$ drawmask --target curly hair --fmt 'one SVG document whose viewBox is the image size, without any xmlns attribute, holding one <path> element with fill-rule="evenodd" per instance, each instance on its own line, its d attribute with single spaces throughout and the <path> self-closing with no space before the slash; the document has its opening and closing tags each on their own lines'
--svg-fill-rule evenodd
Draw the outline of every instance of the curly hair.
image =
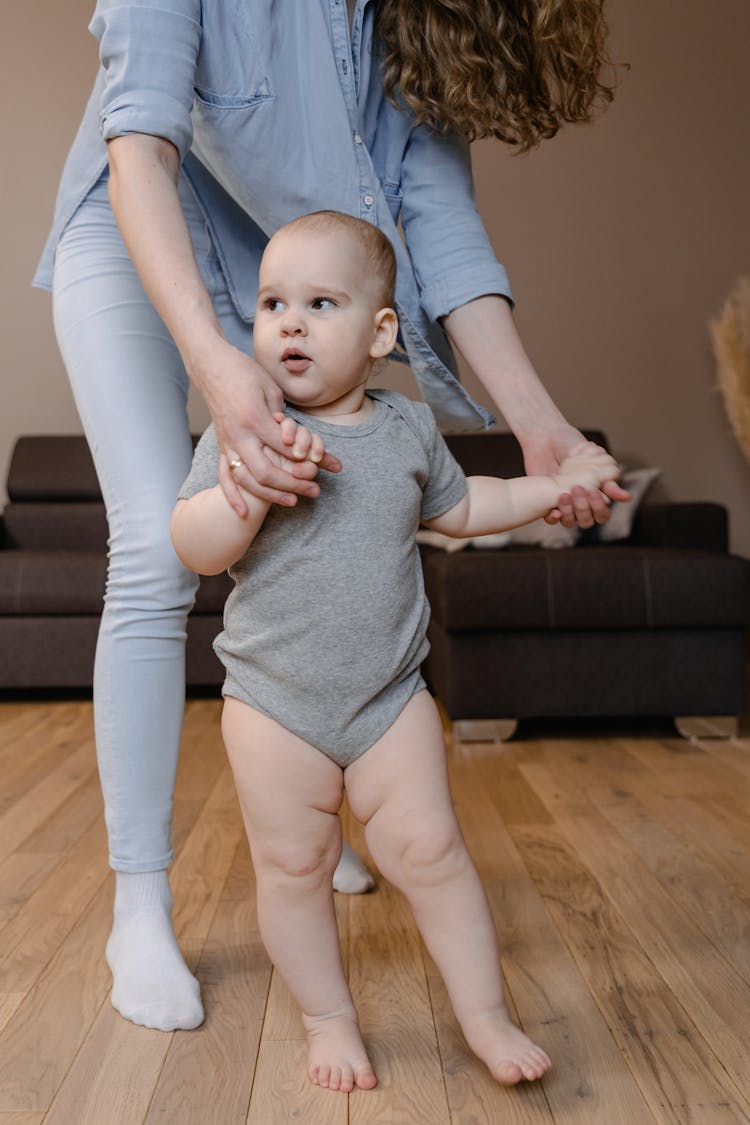
<svg viewBox="0 0 750 1125">
<path fill-rule="evenodd" d="M 554 135 L 565 122 L 587 122 L 614 97 L 614 85 L 601 80 L 602 68 L 613 65 L 606 51 L 607 25 L 600 0 L 379 0 L 377 18 L 385 90 L 390 101 L 413 110 L 417 123 L 425 123 L 440 132 L 453 131 L 470 140 L 493 136 L 524 152 Z"/>
</svg>

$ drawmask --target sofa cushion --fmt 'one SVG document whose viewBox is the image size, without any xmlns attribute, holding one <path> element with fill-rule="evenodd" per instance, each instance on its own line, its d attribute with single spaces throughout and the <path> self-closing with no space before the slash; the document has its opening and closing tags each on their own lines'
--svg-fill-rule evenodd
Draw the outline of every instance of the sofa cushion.
<svg viewBox="0 0 750 1125">
<path fill-rule="evenodd" d="M 106 556 L 100 552 L 61 550 L 0 550 L 0 615 L 101 614 L 106 572 Z"/>
<path fill-rule="evenodd" d="M 101 500 L 101 495 L 93 463 L 86 440 L 82 435 L 31 435 L 18 438 L 13 450 L 7 483 L 9 499 L 18 501 L 59 500 Z"/>
<path fill-rule="evenodd" d="M 736 627 L 750 624 L 750 561 L 716 552 L 609 546 L 558 552 L 525 549 L 494 551 L 467 550 L 453 555 L 423 547 L 425 585 L 435 619 L 448 631 L 507 629 L 590 629 L 698 627 Z"/>
<path fill-rule="evenodd" d="M 108 530 L 104 505 L 100 502 L 22 502 L 10 502 L 4 511 L 5 545 L 9 547 L 37 550 L 46 549 L 91 550 L 106 554 Z"/>
<path fill-rule="evenodd" d="M 67 550 L 2 550 L 0 554 L 0 616 L 100 614 L 104 596 L 107 562 L 105 554 L 99 551 Z M 226 598 L 232 587 L 231 579 L 225 573 L 201 578 L 195 609 L 196 613 L 221 615 Z"/>
</svg>

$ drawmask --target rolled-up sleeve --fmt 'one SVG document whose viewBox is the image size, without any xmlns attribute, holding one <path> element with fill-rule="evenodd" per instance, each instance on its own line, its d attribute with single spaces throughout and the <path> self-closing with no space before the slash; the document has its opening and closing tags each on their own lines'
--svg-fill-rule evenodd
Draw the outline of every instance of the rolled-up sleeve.
<svg viewBox="0 0 750 1125">
<path fill-rule="evenodd" d="M 412 131 L 402 164 L 401 185 L 403 195 L 401 214 L 405 237 L 420 290 L 421 302 L 429 317 L 435 320 L 471 300 L 487 294 L 500 294 L 512 302 L 512 294 L 505 269 L 496 259 L 477 208 L 468 145 L 458 137 L 439 135 L 426 126 L 419 126 Z"/>
<path fill-rule="evenodd" d="M 100 41 L 100 58 L 105 78 L 99 113 L 100 132 L 105 140 L 133 133 L 143 133 L 164 137 L 173 143 L 183 160 L 192 142 L 191 113 L 195 72 L 201 33 L 200 0 L 162 0 L 157 4 L 144 0 L 99 0 L 88 30 Z"/>
</svg>

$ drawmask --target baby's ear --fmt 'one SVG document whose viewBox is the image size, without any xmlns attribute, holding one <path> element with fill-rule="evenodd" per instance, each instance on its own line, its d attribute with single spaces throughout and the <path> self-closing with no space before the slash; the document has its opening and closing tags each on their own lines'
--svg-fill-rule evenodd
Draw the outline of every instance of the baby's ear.
<svg viewBox="0 0 750 1125">
<path fill-rule="evenodd" d="M 398 331 L 398 320 L 396 312 L 392 307 L 381 308 L 375 315 L 373 338 L 369 354 L 372 359 L 384 358 L 392 351 L 395 345 Z"/>
</svg>

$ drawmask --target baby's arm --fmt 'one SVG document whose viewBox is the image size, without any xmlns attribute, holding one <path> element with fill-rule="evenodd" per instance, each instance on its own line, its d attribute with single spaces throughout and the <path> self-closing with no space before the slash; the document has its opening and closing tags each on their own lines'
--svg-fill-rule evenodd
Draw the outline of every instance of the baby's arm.
<svg viewBox="0 0 750 1125">
<path fill-rule="evenodd" d="M 248 511 L 246 517 L 241 517 L 230 505 L 220 485 L 196 493 L 189 499 L 178 499 L 170 521 L 170 533 L 176 553 L 185 566 L 196 573 L 209 575 L 223 572 L 244 554 L 260 529 L 270 506 L 268 502 L 241 490 Z"/>
<path fill-rule="evenodd" d="M 427 527 L 453 537 L 471 537 L 498 532 L 522 525 L 544 516 L 555 506 L 560 495 L 579 485 L 587 489 L 599 488 L 603 482 L 617 479 L 619 472 L 618 464 L 600 447 L 589 441 L 575 448 L 561 464 L 560 472 L 553 476 L 534 476 L 509 479 L 476 476 L 467 478 L 467 492 L 459 503 L 438 517 L 424 522 Z"/>
<path fill-rule="evenodd" d="M 175 550 L 182 562 L 191 570 L 200 574 L 214 574 L 221 573 L 243 556 L 260 530 L 271 504 L 239 488 L 248 510 L 246 516 L 239 516 L 229 503 L 221 486 L 217 485 L 177 502 L 170 521 L 170 533 Z M 293 448 L 296 457 L 299 449 L 313 461 L 320 462 L 323 452 L 322 438 L 282 414 L 274 414 L 275 420 L 282 423 L 282 436 Z M 290 471 L 294 463 L 264 445 L 263 452 L 275 465 Z"/>
</svg>

